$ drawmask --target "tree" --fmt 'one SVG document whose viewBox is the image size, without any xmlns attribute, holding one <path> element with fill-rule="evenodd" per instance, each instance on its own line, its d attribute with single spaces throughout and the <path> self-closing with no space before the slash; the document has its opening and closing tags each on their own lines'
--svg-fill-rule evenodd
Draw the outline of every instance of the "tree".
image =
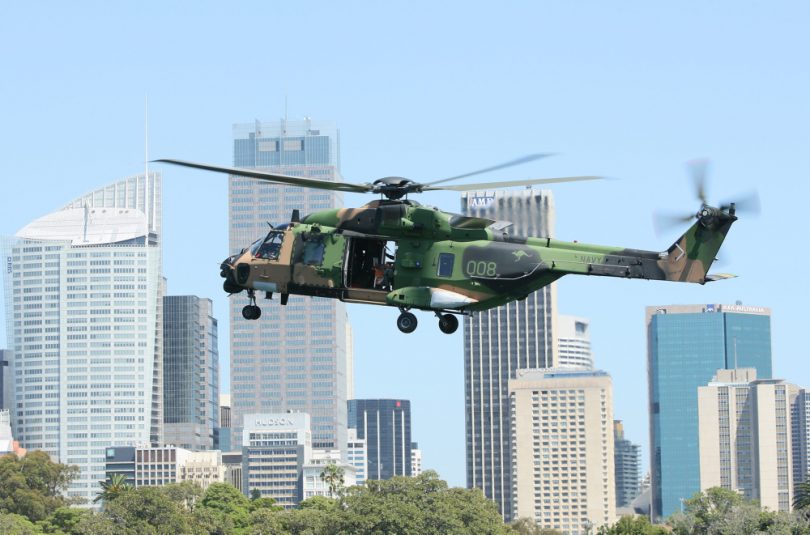
<svg viewBox="0 0 810 535">
<path fill-rule="evenodd" d="M 199 504 L 197 509 L 201 508 L 220 511 L 231 519 L 236 529 L 246 528 L 250 523 L 249 510 L 250 512 L 250 501 L 235 487 L 227 483 L 214 483 L 209 486 Z"/>
<path fill-rule="evenodd" d="M 810 473 L 804 481 L 795 485 L 794 490 L 794 496 L 793 505 L 794 509 L 807 509 L 810 505 Z"/>
<path fill-rule="evenodd" d="M 171 500 L 165 491 L 160 487 L 139 487 L 139 488 L 124 492 L 105 504 L 104 515 L 116 523 L 129 529 L 136 533 L 145 535 L 158 534 L 191 533 L 190 516 L 182 506 Z"/>
<path fill-rule="evenodd" d="M 446 482 L 442 481 L 434 471 L 426 471 L 416 478 L 397 477 L 384 481 L 368 481 L 364 487 L 352 487 L 340 501 L 341 520 L 340 533 L 349 533 L 490 534 L 504 534 L 510 531 L 503 523 L 494 502 L 485 498 L 480 489 L 448 489 Z"/>
<path fill-rule="evenodd" d="M 107 480 L 98 482 L 101 488 L 92 502 L 97 503 L 101 501 L 105 503 L 112 501 L 118 497 L 123 493 L 132 489 L 132 487 L 126 480 L 126 474 L 117 473 L 111 474 Z"/>
<path fill-rule="evenodd" d="M 247 532 L 251 535 L 288 535 L 291 533 L 284 526 L 280 513 L 265 509 L 259 509 L 250 514 L 250 530 Z"/>
<path fill-rule="evenodd" d="M 167 484 L 162 487 L 168 498 L 180 505 L 186 510 L 193 511 L 197 503 L 204 494 L 204 491 L 200 485 L 193 481 L 182 481 L 182 482 Z"/>
<path fill-rule="evenodd" d="M 632 516 L 622 516 L 615 524 L 608 526 L 606 525 L 600 526 L 597 532 L 598 535 L 665 535 L 669 533 L 667 529 L 661 526 L 652 525 L 646 516 L 630 517 Z"/>
<path fill-rule="evenodd" d="M 28 519 L 21 515 L 12 513 L 8 514 L 0 513 L 0 532 L 4 535 L 38 535 L 43 533 Z"/>
<path fill-rule="evenodd" d="M 345 484 L 345 470 L 333 463 L 329 463 L 324 468 L 320 475 L 320 480 L 326 483 L 329 489 L 329 496 L 334 497 L 341 492 Z"/>
<path fill-rule="evenodd" d="M 52 462 L 47 453 L 40 451 L 32 451 L 22 458 L 12 455 L 0 456 L 0 512 L 15 513 L 23 516 L 34 522 L 45 519 L 51 512 L 64 505 L 68 505 L 68 500 L 61 495 L 78 473 L 77 467 Z"/>
<path fill-rule="evenodd" d="M 557 530 L 544 528 L 539 527 L 533 519 L 524 517 L 512 522 L 509 527 L 513 532 L 522 535 L 563 535 L 563 533 Z"/>
</svg>

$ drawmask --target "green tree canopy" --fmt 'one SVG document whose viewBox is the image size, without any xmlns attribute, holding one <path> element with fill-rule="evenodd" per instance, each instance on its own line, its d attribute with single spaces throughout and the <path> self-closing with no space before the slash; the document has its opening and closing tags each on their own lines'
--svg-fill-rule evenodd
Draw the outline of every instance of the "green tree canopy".
<svg viewBox="0 0 810 535">
<path fill-rule="evenodd" d="M 230 484 L 226 483 L 214 483 L 209 486 L 199 503 L 198 508 L 202 508 L 221 512 L 230 518 L 236 529 L 246 528 L 250 523 L 250 500 L 240 492 L 237 488 Z"/>
<path fill-rule="evenodd" d="M 121 494 L 113 500 L 105 504 L 104 515 L 117 524 L 127 527 L 136 533 L 146 535 L 156 534 L 191 533 L 191 526 L 189 516 L 183 507 L 171 499 L 162 487 L 141 487 Z"/>
<path fill-rule="evenodd" d="M 60 493 L 66 490 L 69 484 L 78 474 L 77 467 L 52 462 L 47 453 L 40 451 L 34 451 L 21 458 L 11 454 L 0 457 L 0 512 L 19 514 L 34 522 L 45 519 L 52 511 L 69 503 Z"/>
</svg>

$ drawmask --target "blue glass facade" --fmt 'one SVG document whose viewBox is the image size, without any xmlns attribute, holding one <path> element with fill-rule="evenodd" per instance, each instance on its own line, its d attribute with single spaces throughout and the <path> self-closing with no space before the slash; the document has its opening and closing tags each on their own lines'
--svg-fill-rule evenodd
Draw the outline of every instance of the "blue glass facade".
<svg viewBox="0 0 810 535">
<path fill-rule="evenodd" d="M 377 399 L 348 400 L 348 426 L 357 430 L 357 438 L 366 440 L 367 454 L 367 479 L 376 480 L 385 480 L 397 476 L 412 476 L 411 455 L 412 448 L 410 404 L 409 400 Z"/>
<path fill-rule="evenodd" d="M 719 369 L 745 367 L 756 368 L 758 378 L 772 378 L 770 338 L 770 316 L 766 308 L 731 306 L 726 309 L 750 309 L 752 312 L 725 312 L 723 306 L 698 306 L 651 307 L 647 309 L 648 327 L 648 372 L 649 376 L 652 489 L 652 505 L 655 518 L 664 518 L 679 510 L 683 499 L 687 499 L 700 489 L 697 388 L 706 385 Z"/>
</svg>

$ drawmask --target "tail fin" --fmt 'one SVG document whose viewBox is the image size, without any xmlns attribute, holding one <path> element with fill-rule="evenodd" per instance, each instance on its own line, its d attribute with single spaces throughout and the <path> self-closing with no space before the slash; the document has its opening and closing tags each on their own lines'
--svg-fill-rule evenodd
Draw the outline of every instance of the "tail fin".
<svg viewBox="0 0 810 535">
<path fill-rule="evenodd" d="M 694 282 L 702 284 L 713 279 L 708 277 L 708 272 L 732 224 L 737 219 L 735 215 L 719 209 L 710 209 L 709 213 L 705 212 L 689 229 L 672 244 L 666 252 L 661 254 L 658 264 L 664 273 L 667 281 Z"/>
</svg>

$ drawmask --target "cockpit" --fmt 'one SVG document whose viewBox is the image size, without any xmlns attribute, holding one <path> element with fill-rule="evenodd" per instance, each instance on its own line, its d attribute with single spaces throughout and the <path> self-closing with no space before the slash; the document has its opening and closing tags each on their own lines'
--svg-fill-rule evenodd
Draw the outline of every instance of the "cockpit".
<svg viewBox="0 0 810 535">
<path fill-rule="evenodd" d="M 277 260 L 279 256 L 284 236 L 283 230 L 271 230 L 264 239 L 258 240 L 251 245 L 249 249 L 252 255 L 256 258 L 260 258 L 272 260 Z"/>
</svg>

